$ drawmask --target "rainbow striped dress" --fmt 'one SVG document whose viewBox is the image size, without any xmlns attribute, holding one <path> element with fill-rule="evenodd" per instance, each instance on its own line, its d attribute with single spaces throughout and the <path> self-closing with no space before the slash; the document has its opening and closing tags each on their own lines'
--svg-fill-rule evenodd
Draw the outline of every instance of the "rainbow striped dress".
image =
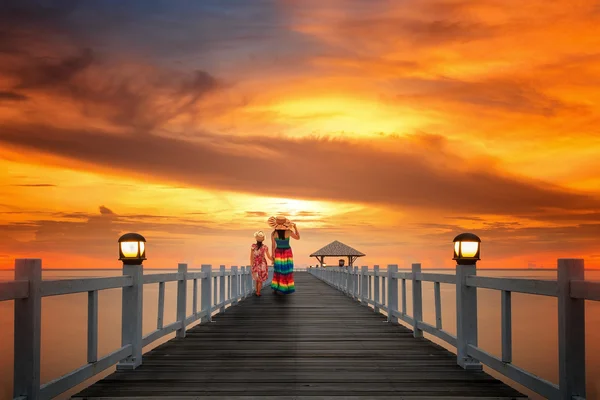
<svg viewBox="0 0 600 400">
<path fill-rule="evenodd" d="M 289 294 L 294 292 L 295 288 L 293 274 L 293 254 L 289 242 L 290 238 L 282 239 L 275 237 L 276 244 L 276 248 L 274 251 L 274 272 L 271 284 L 271 288 L 276 292 L 283 294 Z"/>
</svg>

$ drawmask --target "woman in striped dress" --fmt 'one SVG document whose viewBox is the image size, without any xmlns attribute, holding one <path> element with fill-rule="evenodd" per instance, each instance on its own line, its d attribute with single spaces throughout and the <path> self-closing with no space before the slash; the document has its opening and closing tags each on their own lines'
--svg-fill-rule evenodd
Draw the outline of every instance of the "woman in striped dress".
<svg viewBox="0 0 600 400">
<path fill-rule="evenodd" d="M 274 230 L 271 235 L 274 261 L 274 271 L 271 286 L 275 294 L 289 294 L 295 292 L 295 287 L 293 273 L 293 253 L 289 242 L 291 237 L 299 241 L 300 236 L 296 225 L 283 216 L 278 216 L 269 218 L 269 224 Z"/>
</svg>

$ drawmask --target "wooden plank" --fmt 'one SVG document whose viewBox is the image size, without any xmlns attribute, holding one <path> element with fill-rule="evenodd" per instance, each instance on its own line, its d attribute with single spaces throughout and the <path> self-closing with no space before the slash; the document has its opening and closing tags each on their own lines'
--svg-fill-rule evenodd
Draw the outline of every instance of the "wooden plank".
<svg viewBox="0 0 600 400">
<path fill-rule="evenodd" d="M 29 281 L 2 281 L 0 284 L 0 301 L 12 300 L 17 299 L 27 298 L 29 294 Z"/>
<path fill-rule="evenodd" d="M 504 363 L 500 360 L 486 352 L 472 345 L 468 345 L 468 354 L 493 369 L 501 373 L 505 376 L 535 392 L 549 399 L 557 399 L 559 395 L 558 386 L 547 381 L 509 363 Z"/>
<path fill-rule="evenodd" d="M 532 279 L 516 278 L 484 277 L 480 276 L 468 276 L 466 279 L 466 286 L 499 290 L 523 293 L 556 297 L 558 294 L 558 286 L 556 281 Z"/>
<path fill-rule="evenodd" d="M 177 273 L 162 273 L 160 274 L 150 274 L 144 275 L 143 280 L 143 284 L 150 284 L 164 282 L 178 281 L 183 279 L 184 275 Z"/>
<path fill-rule="evenodd" d="M 44 280 L 41 284 L 41 296 L 44 297 L 77 293 L 125 287 L 131 286 L 133 281 L 130 276 L 119 276 L 117 277 L 95 278 L 65 279 L 63 280 Z"/>
<path fill-rule="evenodd" d="M 387 317 L 355 302 L 345 294 L 308 273 L 295 273 L 296 293 L 285 296 L 277 296 L 265 291 L 261 297 L 251 296 L 213 317 L 213 323 L 196 325 L 186 332 L 186 337 L 173 339 L 144 354 L 143 363 L 136 371 L 117 371 L 73 397 L 82 399 L 115 398 L 159 399 L 166 397 L 212 398 L 216 400 L 243 398 L 279 399 L 290 397 L 377 399 L 382 398 L 445 398 L 449 397 L 511 399 L 524 397 L 515 390 L 482 372 L 465 371 L 456 364 L 456 356 L 445 349 L 423 338 L 415 339 L 407 327 L 387 323 Z"/>
<path fill-rule="evenodd" d="M 114 365 L 121 360 L 133 354 L 131 345 L 127 345 L 114 352 L 102 358 L 96 362 L 88 364 L 58 379 L 49 382 L 41 386 L 40 393 L 40 397 L 43 399 L 51 399 L 68 390 L 86 380 Z"/>
<path fill-rule="evenodd" d="M 281 400 L 314 400 L 317 398 L 320 400 L 341 400 L 339 396 L 314 396 L 310 395 L 306 396 L 287 396 L 275 395 L 270 398 Z M 168 395 L 162 396 L 155 396 L 154 398 L 160 400 L 198 400 L 198 395 L 188 395 L 184 394 L 175 396 Z M 243 394 L 237 395 L 234 394 L 227 396 L 227 399 L 236 400 L 265 400 L 265 395 L 247 395 Z M 375 397 L 364 396 L 360 395 L 345 395 L 342 400 L 355 400 L 374 399 Z M 443 400 L 472 400 L 474 396 L 444 396 Z M 492 396 L 477 396 L 477 400 L 502 400 L 507 398 L 504 396 Z M 398 400 L 398 396 L 394 394 L 392 395 L 377 395 L 376 400 Z M 431 395 L 411 395 L 410 400 L 431 400 Z M 203 395 L 201 400 L 222 400 L 224 397 L 217 395 Z M 119 400 L 140 400 L 140 397 L 134 395 L 130 396 L 119 396 Z M 114 400 L 114 397 L 93 397 L 97 400 Z M 73 400 L 82 400 L 85 398 L 79 397 L 72 397 Z M 24 397 L 15 399 L 16 400 L 27 400 Z M 586 400 L 581 398 L 575 398 L 571 400 Z"/>
<path fill-rule="evenodd" d="M 573 298 L 591 300 L 596 301 L 600 301 L 600 282 L 596 281 L 574 280 L 570 282 L 570 296 Z"/>
</svg>

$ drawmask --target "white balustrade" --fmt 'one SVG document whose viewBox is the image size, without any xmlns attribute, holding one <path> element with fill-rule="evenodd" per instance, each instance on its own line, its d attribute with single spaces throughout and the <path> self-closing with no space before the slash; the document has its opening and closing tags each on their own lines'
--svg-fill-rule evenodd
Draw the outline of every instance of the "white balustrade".
<svg viewBox="0 0 600 400">
<path fill-rule="evenodd" d="M 364 265 L 360 270 L 356 267 L 340 268 L 336 267 L 314 268 L 308 270 L 312 275 L 337 288 L 362 304 L 373 307 L 375 312 L 386 313 L 388 322 L 395 323 L 402 321 L 412 329 L 414 337 L 421 337 L 424 331 L 456 347 L 457 363 L 465 369 L 479 371 L 486 365 L 527 388 L 549 399 L 585 399 L 585 301 L 600 301 L 600 282 L 584 280 L 584 259 L 558 259 L 558 277 L 555 281 L 523 278 L 485 277 L 477 276 L 476 265 L 456 265 L 455 275 L 423 272 L 420 264 L 413 264 L 410 272 L 398 272 L 398 265 L 388 265 L 386 272 L 382 274 L 376 265 L 371 271 Z M 559 381 L 556 385 L 512 364 L 511 292 L 554 297 L 558 299 Z M 501 358 L 494 356 L 478 347 L 477 314 L 477 287 L 501 291 Z M 441 284 L 456 285 L 456 304 L 457 332 L 455 336 L 443 330 Z M 423 321 L 422 298 L 422 281 L 433 282 L 435 313 L 435 325 Z M 412 315 L 407 315 L 406 298 L 406 280 L 412 280 Z M 401 311 L 398 310 L 398 280 L 401 280 Z M 346 274 L 346 279 L 337 280 L 336 276 L 341 273 Z M 370 289 L 369 277 L 373 277 L 374 289 Z M 380 297 L 379 278 L 384 279 Z"/>
</svg>

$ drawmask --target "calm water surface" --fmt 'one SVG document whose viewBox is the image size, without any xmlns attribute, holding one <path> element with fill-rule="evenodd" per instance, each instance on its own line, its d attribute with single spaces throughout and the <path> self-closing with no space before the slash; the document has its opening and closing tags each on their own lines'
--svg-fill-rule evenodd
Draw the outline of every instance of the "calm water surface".
<svg viewBox="0 0 600 400">
<path fill-rule="evenodd" d="M 41 380 L 44 384 L 86 364 L 87 348 L 87 293 L 42 298 Z M 557 299 L 548 297 L 512 293 L 513 358 L 514 364 L 549 381 L 558 383 Z M 99 291 L 99 357 L 106 355 L 120 347 L 121 307 L 121 289 Z M 500 357 L 500 291 L 478 289 L 478 313 L 479 347 L 496 356 Z M 600 399 L 600 302 L 586 301 L 586 358 L 588 399 Z M 13 333 L 13 302 L 0 302 L 0 400 L 12 399 Z M 143 329 L 146 334 L 156 329 L 158 294 L 158 284 L 144 285 Z M 456 335 L 455 291 L 453 285 L 441 284 L 443 329 Z M 69 272 L 45 271 L 43 279 L 66 279 L 78 277 L 119 276 L 121 271 L 85 271 Z M 164 326 L 176 320 L 176 282 L 167 282 L 165 295 Z M 424 321 L 435 325 L 433 283 L 423 281 L 423 305 Z M 556 272 L 541 271 L 511 272 L 487 272 L 479 270 L 479 275 L 523 277 L 542 279 L 556 279 Z M 113 371 L 114 367 L 59 397 L 64 399 Z M 407 309 L 410 315 L 412 308 L 411 283 L 407 281 Z M 600 280 L 600 271 L 586 271 L 586 280 Z M 188 316 L 192 309 L 192 283 L 188 283 Z M 172 334 L 144 348 L 145 352 L 172 338 Z M 12 279 L 13 271 L 0 271 L 0 280 Z M 454 352 L 453 348 L 425 333 L 425 336 Z M 489 369 L 488 372 L 510 384 L 515 384 Z M 540 398 L 527 391 L 533 398 Z"/>
</svg>

